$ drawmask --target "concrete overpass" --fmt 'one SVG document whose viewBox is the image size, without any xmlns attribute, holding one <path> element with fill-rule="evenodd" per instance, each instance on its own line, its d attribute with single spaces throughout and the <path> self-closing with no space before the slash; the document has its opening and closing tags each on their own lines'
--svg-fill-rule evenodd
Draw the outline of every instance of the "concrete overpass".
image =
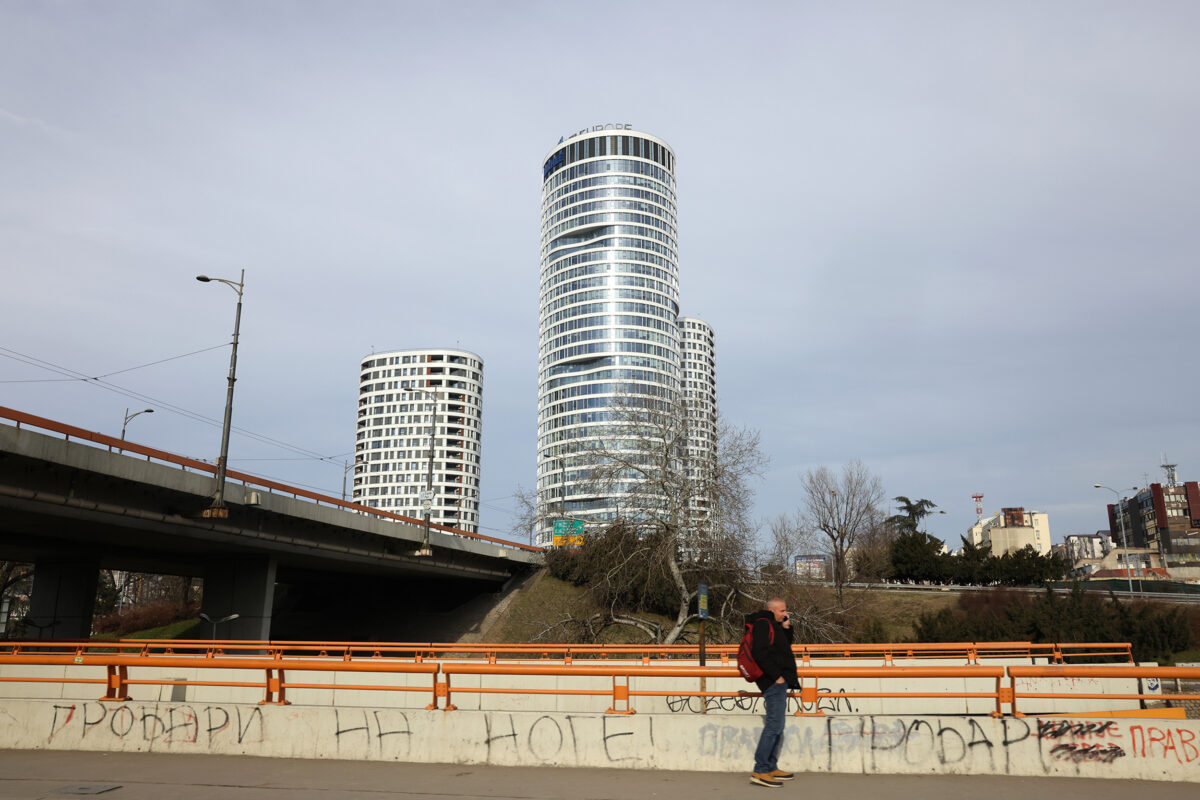
<svg viewBox="0 0 1200 800">
<path fill-rule="evenodd" d="M 470 598 L 495 591 L 542 560 L 538 549 L 431 524 L 430 555 L 420 555 L 425 534 L 423 522 L 234 471 L 228 471 L 226 520 L 202 516 L 215 491 L 214 465 L 1 407 L 0 430 L 0 559 L 33 562 L 36 568 L 29 620 L 40 638 L 77 638 L 89 636 L 98 570 L 104 568 L 204 577 L 204 609 L 213 618 L 237 613 L 240 618 L 222 627 L 221 637 L 247 639 L 304 638 L 305 629 L 340 626 L 342 638 L 422 638 L 419 622 L 455 613 Z M 396 623 L 381 631 L 353 630 L 355 622 L 371 615 Z M 272 631 L 272 617 L 287 629 Z"/>
</svg>

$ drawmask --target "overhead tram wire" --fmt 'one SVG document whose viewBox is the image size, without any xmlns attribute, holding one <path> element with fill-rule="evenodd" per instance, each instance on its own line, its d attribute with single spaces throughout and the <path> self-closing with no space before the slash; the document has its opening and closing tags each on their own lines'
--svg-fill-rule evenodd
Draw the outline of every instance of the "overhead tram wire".
<svg viewBox="0 0 1200 800">
<path fill-rule="evenodd" d="M 25 363 L 62 374 L 79 376 L 78 380 L 89 383 L 125 396 L 162 406 L 168 410 L 196 421 L 219 427 L 221 422 L 157 398 L 127 389 L 66 367 L 62 367 L 51 362 L 4 348 L 0 349 L 32 360 Z M 314 460 L 323 460 L 327 457 L 313 451 L 240 428 L 235 427 L 231 429 L 257 441 L 304 455 Z"/>
<path fill-rule="evenodd" d="M 0 381 L 1 384 L 19 383 L 64 382 L 97 380 L 115 375 L 133 371 L 160 364 L 227 347 L 229 343 L 224 343 L 214 346 L 124 369 L 92 377 L 77 377 L 50 379 L 4 380 Z M 41 364 L 23 360 L 28 358 L 38 362 L 42 360 L 0 346 L 1 355 L 36 367 L 45 368 Z"/>
<path fill-rule="evenodd" d="M 222 422 L 173 404 L 167 401 L 124 388 L 100 379 L 45 360 L 6 348 L 0 347 L 0 354 L 17 361 L 66 376 L 73 380 L 77 380 L 121 395 L 157 406 L 162 409 L 195 421 L 217 427 L 222 427 Z M 261 443 L 285 449 L 316 461 L 327 461 L 340 456 L 328 456 L 285 442 L 235 426 L 230 429 L 246 437 Z"/>
</svg>

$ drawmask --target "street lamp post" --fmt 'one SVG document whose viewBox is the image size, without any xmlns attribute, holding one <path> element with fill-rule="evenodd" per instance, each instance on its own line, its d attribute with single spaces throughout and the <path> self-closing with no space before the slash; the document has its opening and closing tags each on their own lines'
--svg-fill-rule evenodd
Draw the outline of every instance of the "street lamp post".
<svg viewBox="0 0 1200 800">
<path fill-rule="evenodd" d="M 122 441 L 125 440 L 126 430 L 128 423 L 137 416 L 146 413 L 154 413 L 153 409 L 149 408 L 129 414 L 129 408 L 126 408 L 125 413 L 121 435 L 120 437 Z"/>
<path fill-rule="evenodd" d="M 241 614 L 234 613 L 224 617 L 216 619 L 203 612 L 199 614 L 200 619 L 211 624 L 212 628 L 212 640 L 216 641 L 216 631 L 217 625 L 223 623 L 235 620 L 239 618 Z"/>
<path fill-rule="evenodd" d="M 239 281 L 217 278 L 200 275 L 195 278 L 201 282 L 215 282 L 224 283 L 235 291 L 238 297 L 236 309 L 227 388 L 227 394 L 222 433 L 221 449 L 217 464 L 217 487 L 212 505 L 201 514 L 205 517 L 228 518 L 228 511 L 224 503 L 224 493 L 231 422 L 233 397 L 236 378 L 236 363 L 244 280 L 244 268 Z"/>
<path fill-rule="evenodd" d="M 359 461 L 357 459 L 353 461 L 344 461 L 342 489 L 341 499 L 346 501 L 347 491 L 347 475 L 350 470 L 357 467 Z"/>
<path fill-rule="evenodd" d="M 425 557 L 432 556 L 432 550 L 430 544 L 430 523 L 433 494 L 433 463 L 435 451 L 435 438 L 437 422 L 437 395 L 435 391 L 414 387 L 409 387 L 410 391 L 418 392 L 431 398 L 433 402 L 428 455 L 427 480 L 425 498 L 422 504 L 424 517 L 424 534 L 422 547 L 415 551 L 413 555 Z"/>
<path fill-rule="evenodd" d="M 1118 501 L 1114 506 L 1117 510 L 1116 514 L 1124 552 L 1125 563 L 1127 572 L 1128 588 L 1129 593 L 1132 595 L 1133 591 L 1132 584 L 1132 575 L 1129 562 L 1128 548 L 1124 529 L 1123 518 L 1120 513 L 1119 502 L 1120 504 L 1120 493 L 1115 489 L 1097 483 L 1093 485 L 1096 488 L 1102 488 L 1113 492 Z M 1133 487 L 1132 491 L 1136 491 L 1136 487 Z"/>
</svg>

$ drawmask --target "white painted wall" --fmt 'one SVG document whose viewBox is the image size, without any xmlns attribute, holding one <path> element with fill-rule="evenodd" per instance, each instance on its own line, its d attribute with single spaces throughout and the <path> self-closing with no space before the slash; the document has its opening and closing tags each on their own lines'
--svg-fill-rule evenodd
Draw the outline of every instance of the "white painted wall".
<svg viewBox="0 0 1200 800">
<path fill-rule="evenodd" d="M 762 721 L 755 715 L 639 714 L 443 711 L 372 707 L 266 706 L 202 702 L 184 703 L 11 700 L 0 701 L 0 748 L 230 754 L 279 757 L 536 766 L 603 767 L 669 770 L 749 772 Z M 780 766 L 797 771 L 879 774 L 959 774 L 1060 776 L 1182 781 L 1200 781 L 1200 722 L 1193 720 L 1063 718 L 1043 719 L 917 715 L 899 716 L 788 717 Z"/>
</svg>

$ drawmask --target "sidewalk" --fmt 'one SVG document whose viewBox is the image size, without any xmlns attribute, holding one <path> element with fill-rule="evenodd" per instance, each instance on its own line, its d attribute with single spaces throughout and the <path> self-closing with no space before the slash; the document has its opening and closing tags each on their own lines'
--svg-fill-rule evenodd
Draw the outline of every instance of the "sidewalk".
<svg viewBox="0 0 1200 800">
<path fill-rule="evenodd" d="M 779 790 L 749 785 L 747 774 L 589 769 L 573 769 L 279 759 L 229 756 L 32 751 L 0 751 L 0 800 L 93 796 L 111 800 L 302 800 L 318 799 L 377 800 L 388 798 L 451 800 L 558 800 L 642 800 L 724 800 L 731 797 L 824 798 L 886 797 L 890 800 L 962 800 L 1061 800 L 1065 797 L 1086 797 L 1090 800 L 1117 800 L 1152 796 L 1157 800 L 1195 800 L 1197 784 L 1115 780 L 970 776 L 878 776 L 802 774 Z M 96 789 L 119 786 L 97 795 Z"/>
</svg>

